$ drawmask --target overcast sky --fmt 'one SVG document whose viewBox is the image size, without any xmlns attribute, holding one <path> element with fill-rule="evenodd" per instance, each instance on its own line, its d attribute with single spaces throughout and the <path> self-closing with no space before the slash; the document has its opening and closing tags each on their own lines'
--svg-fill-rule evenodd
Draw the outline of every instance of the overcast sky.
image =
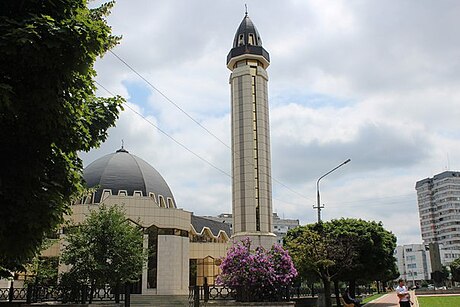
<svg viewBox="0 0 460 307">
<path fill-rule="evenodd" d="M 271 59 L 269 89 L 274 209 L 281 217 L 299 219 L 302 224 L 315 222 L 318 214 L 312 207 L 316 201 L 316 179 L 350 157 L 351 162 L 321 180 L 322 216 L 324 220 L 351 217 L 380 221 L 398 237 L 398 244 L 421 243 L 421 238 L 415 188 L 415 182 L 446 170 L 460 170 L 460 1 L 254 1 L 118 0 L 108 20 L 115 34 L 123 36 L 121 44 L 112 50 L 152 84 L 147 83 L 110 53 L 97 62 L 98 82 L 112 92 L 123 96 L 129 101 L 115 128 L 109 129 L 109 139 L 98 149 L 81 155 L 86 166 L 96 159 L 120 148 L 122 138 L 129 152 L 147 161 L 161 173 L 170 186 L 179 207 L 199 215 L 214 215 L 231 211 L 231 169 L 230 150 L 181 112 L 150 85 L 156 88 L 226 144 L 230 144 L 230 91 L 226 61 L 236 30 L 244 16 L 244 3 L 248 5 L 249 16 L 257 27 Z M 165 136 L 130 108 L 134 109 L 190 150 L 219 169 L 214 168 Z M 102 88 L 98 94 L 108 96 Z"/>
</svg>

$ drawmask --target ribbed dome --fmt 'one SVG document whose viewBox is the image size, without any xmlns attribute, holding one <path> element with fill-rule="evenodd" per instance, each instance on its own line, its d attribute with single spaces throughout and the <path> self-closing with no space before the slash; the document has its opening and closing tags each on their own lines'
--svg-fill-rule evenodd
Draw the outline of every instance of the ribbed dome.
<svg viewBox="0 0 460 307">
<path fill-rule="evenodd" d="M 104 190 L 111 190 L 111 195 L 119 195 L 119 191 L 126 191 L 128 196 L 133 196 L 135 192 L 141 191 L 143 196 L 150 196 L 150 193 L 154 193 L 156 198 L 160 202 L 158 197 L 162 196 L 166 205 L 169 197 L 172 200 L 175 208 L 175 201 L 172 193 L 164 178 L 160 175 L 158 171 L 145 161 L 122 148 L 116 152 L 102 157 L 93 162 L 84 169 L 83 176 L 89 188 L 98 187 L 93 203 L 99 203 Z"/>
<path fill-rule="evenodd" d="M 247 45 L 262 46 L 262 41 L 260 37 L 259 33 L 257 29 L 254 25 L 252 21 L 247 14 L 246 14 L 239 26 L 235 35 L 233 43 L 233 49 L 242 45 Z"/>
<path fill-rule="evenodd" d="M 238 61 L 244 58 L 248 58 L 257 59 L 263 62 L 264 68 L 267 68 L 270 63 L 270 59 L 269 54 L 262 46 L 262 41 L 258 31 L 249 17 L 246 13 L 235 34 L 232 48 L 227 56 L 227 67 L 233 71 L 233 65 Z"/>
</svg>

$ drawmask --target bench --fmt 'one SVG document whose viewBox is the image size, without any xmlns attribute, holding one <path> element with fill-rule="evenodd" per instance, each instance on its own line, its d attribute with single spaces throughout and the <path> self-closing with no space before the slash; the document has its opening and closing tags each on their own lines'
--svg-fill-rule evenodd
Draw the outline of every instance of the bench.
<svg viewBox="0 0 460 307">
<path fill-rule="evenodd" d="M 346 303 L 342 297 L 340 297 L 340 302 L 342 306 L 347 307 L 353 307 L 356 306 L 352 303 Z"/>
</svg>

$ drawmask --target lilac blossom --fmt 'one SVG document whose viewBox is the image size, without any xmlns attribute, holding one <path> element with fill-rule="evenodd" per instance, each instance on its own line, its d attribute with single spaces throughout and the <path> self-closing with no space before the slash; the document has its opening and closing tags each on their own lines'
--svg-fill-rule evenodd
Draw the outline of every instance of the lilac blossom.
<svg viewBox="0 0 460 307">
<path fill-rule="evenodd" d="M 240 242 L 235 243 L 228 251 L 220 266 L 222 272 L 218 278 L 217 282 L 238 291 L 242 291 L 246 294 L 244 300 L 260 301 L 280 297 L 281 292 L 289 286 L 294 278 L 298 275 L 291 258 L 287 251 L 277 244 L 268 251 L 261 247 L 251 248 L 251 242 L 249 238 L 245 238 Z"/>
</svg>

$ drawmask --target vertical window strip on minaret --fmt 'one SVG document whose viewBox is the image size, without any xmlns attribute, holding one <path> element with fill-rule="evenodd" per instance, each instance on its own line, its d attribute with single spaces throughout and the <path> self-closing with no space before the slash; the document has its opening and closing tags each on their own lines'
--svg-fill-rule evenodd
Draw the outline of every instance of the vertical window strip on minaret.
<svg viewBox="0 0 460 307">
<path fill-rule="evenodd" d="M 258 142 L 257 119 L 257 115 L 256 92 L 256 74 L 257 66 L 250 66 L 251 78 L 252 101 L 253 121 L 253 139 L 254 161 L 254 192 L 256 212 L 256 231 L 260 231 L 260 214 L 259 181 L 259 172 L 258 149 Z"/>
<path fill-rule="evenodd" d="M 238 159 L 240 163 L 240 171 L 239 176 L 240 186 L 240 190 L 239 194 L 240 198 L 240 216 L 241 218 L 240 223 L 241 231 L 246 231 L 246 196 L 244 187 L 246 183 L 244 176 L 245 170 L 245 159 Z M 237 79 L 237 88 L 238 96 L 237 100 L 238 112 L 236 112 L 239 121 L 242 117 L 240 110 L 243 110 L 243 77 L 239 76 Z M 239 157 L 244 157 L 244 136 L 243 132 L 244 129 L 242 125 L 238 125 L 239 145 Z"/>
</svg>

